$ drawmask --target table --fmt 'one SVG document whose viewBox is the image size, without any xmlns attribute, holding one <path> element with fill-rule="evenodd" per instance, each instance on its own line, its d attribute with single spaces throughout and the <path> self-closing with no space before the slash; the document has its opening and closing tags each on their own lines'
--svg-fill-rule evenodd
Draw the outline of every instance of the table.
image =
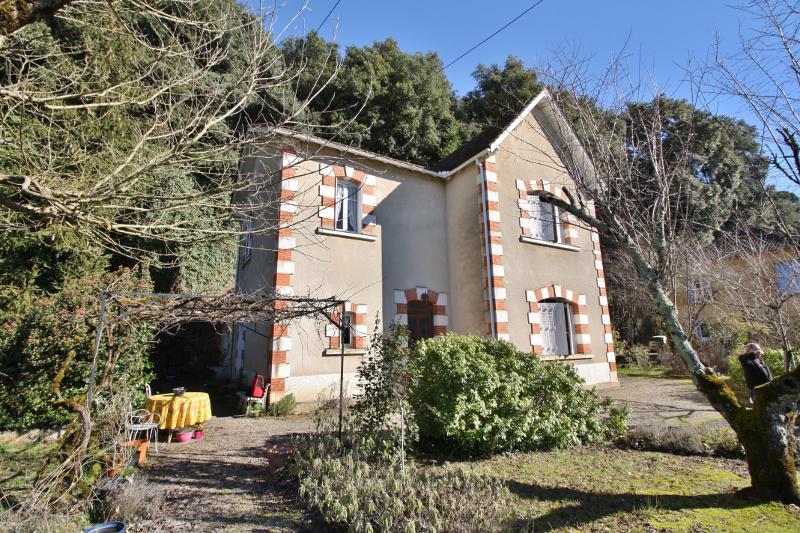
<svg viewBox="0 0 800 533">
<path fill-rule="evenodd" d="M 161 418 L 159 429 L 173 430 L 179 428 L 191 426 L 209 420 L 212 415 L 209 394 L 201 392 L 186 392 L 180 396 L 176 396 L 172 393 L 151 395 L 146 401 L 146 411 L 160 414 Z"/>
</svg>

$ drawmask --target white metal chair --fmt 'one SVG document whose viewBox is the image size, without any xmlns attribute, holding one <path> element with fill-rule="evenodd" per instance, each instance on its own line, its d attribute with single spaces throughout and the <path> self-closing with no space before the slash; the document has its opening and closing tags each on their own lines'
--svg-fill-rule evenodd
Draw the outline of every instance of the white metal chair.
<svg viewBox="0 0 800 533">
<path fill-rule="evenodd" d="M 160 414 L 150 412 L 145 409 L 138 409 L 130 413 L 126 426 L 128 434 L 128 441 L 132 440 L 136 433 L 144 432 L 148 443 L 152 436 L 154 444 L 155 452 L 158 453 L 158 430 L 161 420 Z"/>
</svg>

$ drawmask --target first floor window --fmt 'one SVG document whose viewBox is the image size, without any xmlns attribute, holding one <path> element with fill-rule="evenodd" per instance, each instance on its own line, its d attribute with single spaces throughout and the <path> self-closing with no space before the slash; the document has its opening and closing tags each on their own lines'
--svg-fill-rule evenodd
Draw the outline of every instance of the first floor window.
<svg viewBox="0 0 800 533">
<path fill-rule="evenodd" d="M 796 261 L 783 262 L 775 263 L 774 267 L 776 272 L 777 284 L 780 293 L 786 296 L 797 295 L 800 291 L 800 264 Z"/>
<path fill-rule="evenodd" d="M 563 241 L 562 222 L 559 210 L 551 204 L 541 201 L 541 197 L 536 195 L 528 195 L 529 217 L 532 222 L 531 230 L 533 238 L 545 241 L 560 243 Z"/>
<path fill-rule="evenodd" d="M 539 303 L 542 345 L 542 355 L 561 356 L 575 354 L 575 338 L 571 304 L 559 301 L 545 301 Z"/>
<path fill-rule="evenodd" d="M 335 228 L 339 230 L 351 232 L 360 232 L 359 223 L 361 219 L 360 213 L 359 188 L 356 184 L 343 181 L 337 181 L 336 186 L 335 223 Z"/>
</svg>

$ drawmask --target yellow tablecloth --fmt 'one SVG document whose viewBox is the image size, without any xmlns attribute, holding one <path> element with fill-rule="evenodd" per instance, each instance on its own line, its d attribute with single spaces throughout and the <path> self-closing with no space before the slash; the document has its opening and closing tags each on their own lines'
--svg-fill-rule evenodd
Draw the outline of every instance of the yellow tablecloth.
<svg viewBox="0 0 800 533">
<path fill-rule="evenodd" d="M 146 408 L 149 412 L 161 414 L 160 429 L 175 429 L 200 423 L 210 419 L 212 415 L 209 394 L 201 392 L 188 392 L 176 397 L 173 393 L 152 395 L 147 399 Z"/>
</svg>

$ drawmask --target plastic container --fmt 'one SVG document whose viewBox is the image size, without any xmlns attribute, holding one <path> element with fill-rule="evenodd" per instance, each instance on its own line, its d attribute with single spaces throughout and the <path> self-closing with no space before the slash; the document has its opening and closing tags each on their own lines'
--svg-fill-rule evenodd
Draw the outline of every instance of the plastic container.
<svg viewBox="0 0 800 533">
<path fill-rule="evenodd" d="M 188 442 L 192 439 L 193 435 L 193 431 L 180 431 L 175 434 L 175 439 L 176 437 L 177 442 Z"/>
<path fill-rule="evenodd" d="M 124 522 L 114 521 L 112 522 L 107 522 L 88 527 L 89 528 L 84 529 L 84 533 L 122 533 L 127 531 L 127 526 Z"/>
</svg>

